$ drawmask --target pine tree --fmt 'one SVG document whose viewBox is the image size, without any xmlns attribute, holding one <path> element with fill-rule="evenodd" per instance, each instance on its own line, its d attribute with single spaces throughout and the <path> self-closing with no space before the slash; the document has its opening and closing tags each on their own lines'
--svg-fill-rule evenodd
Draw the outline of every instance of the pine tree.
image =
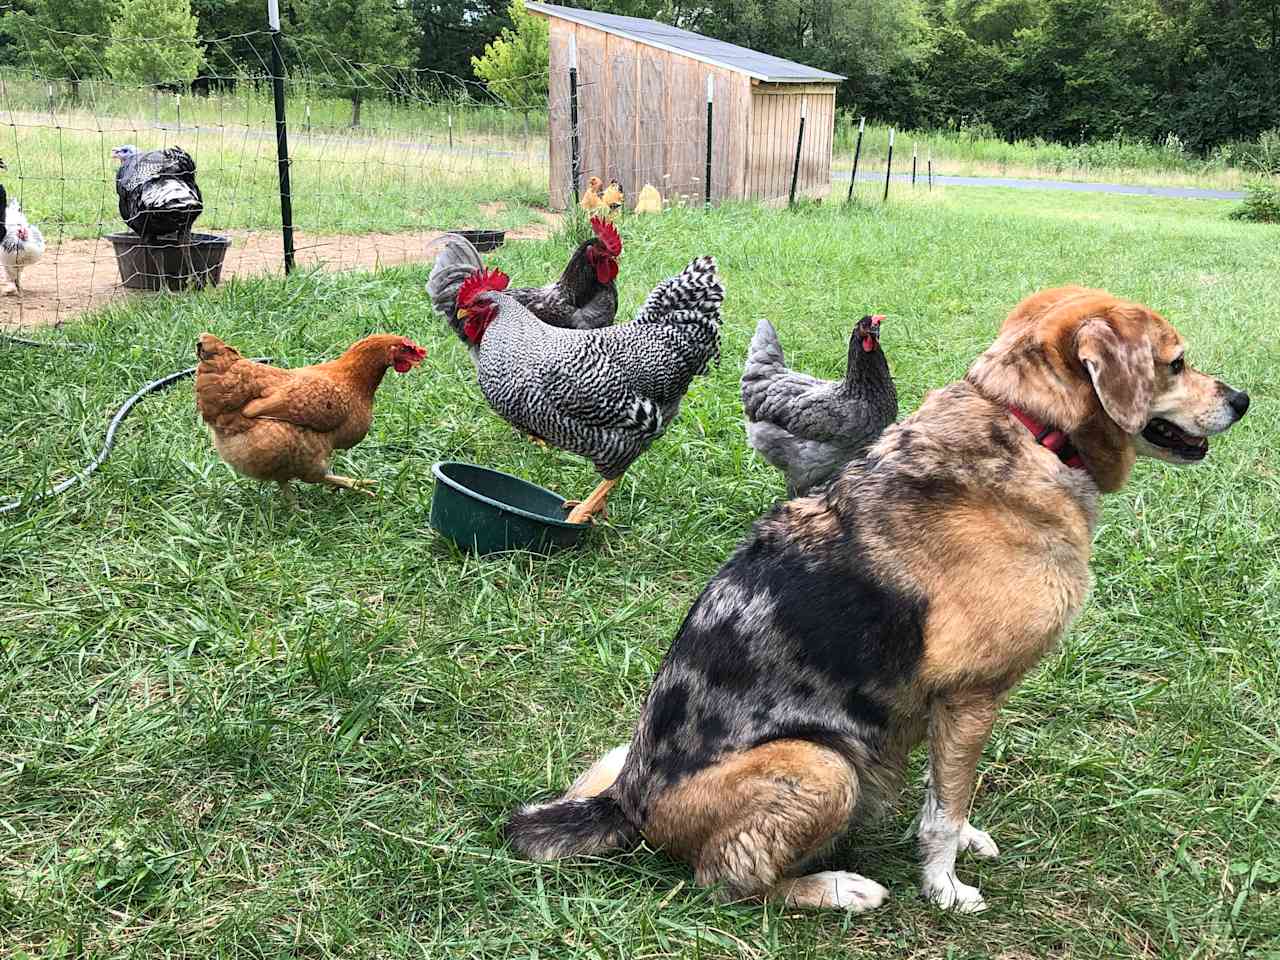
<svg viewBox="0 0 1280 960">
<path fill-rule="evenodd" d="M 188 86 L 195 78 L 204 62 L 204 51 L 197 38 L 197 22 L 191 11 L 190 0 L 122 0 L 119 15 L 111 26 L 111 39 L 105 54 L 107 67 L 112 77 L 119 82 L 160 87 Z"/>
</svg>

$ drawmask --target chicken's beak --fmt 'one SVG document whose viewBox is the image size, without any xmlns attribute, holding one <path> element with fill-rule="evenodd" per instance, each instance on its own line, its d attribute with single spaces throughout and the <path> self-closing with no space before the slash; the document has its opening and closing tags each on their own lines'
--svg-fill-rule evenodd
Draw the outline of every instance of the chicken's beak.
<svg viewBox="0 0 1280 960">
<path fill-rule="evenodd" d="M 465 320 L 469 316 L 471 311 L 467 308 L 458 308 L 456 315 L 459 320 Z"/>
</svg>

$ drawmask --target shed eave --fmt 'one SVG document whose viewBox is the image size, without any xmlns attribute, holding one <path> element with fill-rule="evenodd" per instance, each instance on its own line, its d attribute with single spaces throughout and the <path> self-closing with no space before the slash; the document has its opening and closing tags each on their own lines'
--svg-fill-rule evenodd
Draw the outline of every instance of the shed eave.
<svg viewBox="0 0 1280 960">
<path fill-rule="evenodd" d="M 531 0 L 526 0 L 525 7 L 529 12 L 549 18 L 554 17 L 686 58 L 752 78 L 757 81 L 771 83 L 839 83 L 847 78 L 813 68 L 814 75 L 804 76 L 772 75 L 749 69 L 725 60 L 719 59 L 613 26 L 600 23 L 585 15 L 575 15 L 577 10 L 542 3 Z"/>
</svg>

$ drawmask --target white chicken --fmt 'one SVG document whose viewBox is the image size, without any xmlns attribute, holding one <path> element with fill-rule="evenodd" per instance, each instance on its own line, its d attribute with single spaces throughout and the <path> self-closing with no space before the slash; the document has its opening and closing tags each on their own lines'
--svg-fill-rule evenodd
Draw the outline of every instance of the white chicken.
<svg viewBox="0 0 1280 960">
<path fill-rule="evenodd" d="M 9 282 L 4 292 L 21 294 L 20 276 L 23 270 L 39 261 L 45 252 L 45 243 L 41 231 L 35 226 L 29 223 L 17 200 L 10 200 L 4 210 L 4 217 L 0 224 L 0 261 Z"/>
</svg>

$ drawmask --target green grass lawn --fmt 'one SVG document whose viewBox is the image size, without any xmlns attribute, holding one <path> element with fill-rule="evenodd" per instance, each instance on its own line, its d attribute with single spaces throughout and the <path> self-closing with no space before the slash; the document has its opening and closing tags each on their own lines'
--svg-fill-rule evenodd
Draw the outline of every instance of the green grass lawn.
<svg viewBox="0 0 1280 960">
<path fill-rule="evenodd" d="M 744 206 L 624 222 L 623 310 L 696 254 L 716 253 L 727 285 L 723 363 L 693 387 L 678 423 L 630 470 L 586 547 L 549 558 L 460 556 L 428 529 L 432 462 L 453 457 L 499 467 L 577 497 L 597 480 L 584 461 L 535 448 L 487 410 L 465 352 L 423 300 L 424 269 L 236 283 L 205 295 L 138 299 L 95 314 L 63 334 L 98 346 L 94 354 L 0 348 L 0 496 L 30 490 L 88 460 L 112 410 L 143 381 L 191 363 L 195 334 L 208 328 L 249 352 L 300 364 L 331 356 L 369 330 L 396 330 L 429 347 L 425 364 L 382 385 L 372 434 L 337 463 L 342 472 L 379 480 L 378 500 L 308 487 L 291 514 L 275 490 L 236 478 L 213 454 L 186 383 L 146 401 L 126 424 L 114 455 L 89 486 L 0 523 L 0 955 L 53 957 L 798 958 L 1280 957 L 1280 549 L 1277 395 L 1280 246 L 1275 229 L 1227 221 L 1229 204 L 950 188 L 914 204 L 769 212 Z M 877 913 L 855 917 L 716 904 L 681 865 L 645 849 L 604 861 L 535 866 L 510 857 L 497 831 L 512 804 L 553 794 L 605 749 L 628 738 L 652 673 L 696 593 L 784 485 L 746 446 L 738 396 L 740 361 L 757 318 L 772 317 L 795 365 L 837 376 L 853 320 L 869 310 L 887 314 L 883 338 L 906 414 L 927 390 L 960 376 L 1022 295 L 1064 281 L 1100 285 L 1160 308 L 1190 340 L 1192 361 L 1251 391 L 1255 407 L 1196 470 L 1141 462 L 1128 489 L 1108 499 L 1096 540 L 1094 596 L 1067 639 L 1012 697 L 983 759 L 973 819 L 1001 844 L 999 862 L 962 861 L 961 878 L 979 883 L 992 909 L 977 917 L 946 916 L 918 899 L 912 819 L 922 791 L 914 774 L 894 816 L 855 832 L 833 861 L 884 882 L 894 899 Z M 538 282 L 560 268 L 567 251 L 553 241 L 513 244 L 491 257 L 519 282 Z"/>
</svg>

